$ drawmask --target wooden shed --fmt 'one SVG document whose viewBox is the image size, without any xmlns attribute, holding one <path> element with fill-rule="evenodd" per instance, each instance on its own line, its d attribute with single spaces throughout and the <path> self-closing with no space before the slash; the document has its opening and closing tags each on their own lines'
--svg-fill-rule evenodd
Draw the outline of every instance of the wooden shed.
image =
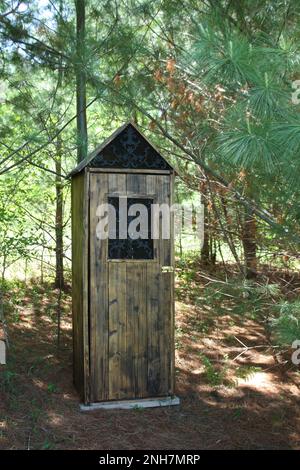
<svg viewBox="0 0 300 470">
<path fill-rule="evenodd" d="M 153 222 L 151 208 L 154 203 L 171 205 L 173 196 L 174 170 L 142 134 L 133 123 L 129 121 L 115 132 L 71 172 L 72 184 L 72 249 L 74 381 L 85 409 L 96 407 L 111 407 L 152 406 L 167 404 L 178 404 L 179 400 L 174 395 L 174 265 L 172 215 L 170 220 L 171 237 L 163 238 L 160 226 L 156 240 L 150 236 L 137 239 L 121 238 L 118 227 L 114 238 L 100 239 L 96 236 L 99 219 L 98 205 L 109 203 L 116 208 L 118 224 L 118 205 L 120 200 L 126 201 L 128 211 L 133 203 L 143 203 L 149 212 L 149 227 Z"/>
</svg>

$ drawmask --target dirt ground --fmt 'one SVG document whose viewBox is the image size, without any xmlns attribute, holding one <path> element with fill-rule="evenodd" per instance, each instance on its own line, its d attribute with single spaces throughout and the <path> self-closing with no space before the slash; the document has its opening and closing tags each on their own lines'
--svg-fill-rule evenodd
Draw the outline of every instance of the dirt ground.
<svg viewBox="0 0 300 470">
<path fill-rule="evenodd" d="M 72 366 L 70 294 L 64 295 L 61 346 L 57 353 L 56 340 L 57 327 L 55 317 L 56 292 L 49 286 L 32 285 L 16 285 L 7 295 L 9 321 L 8 325 L 10 345 L 8 365 L 0 367 L 0 449 L 246 449 L 300 449 L 299 371 L 278 362 L 272 348 L 267 349 L 268 342 L 263 325 L 250 318 L 236 318 L 225 312 L 214 320 L 209 305 L 196 304 L 178 289 L 176 308 L 176 354 L 177 394 L 182 401 L 179 407 L 114 411 L 97 411 L 85 413 L 79 411 L 78 398 L 72 384 Z"/>
</svg>

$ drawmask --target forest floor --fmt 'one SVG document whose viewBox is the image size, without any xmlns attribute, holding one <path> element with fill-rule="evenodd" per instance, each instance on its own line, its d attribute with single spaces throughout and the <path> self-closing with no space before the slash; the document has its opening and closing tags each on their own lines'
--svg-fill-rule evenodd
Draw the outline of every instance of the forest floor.
<svg viewBox="0 0 300 470">
<path fill-rule="evenodd" d="M 58 353 L 56 345 L 56 304 L 57 292 L 49 285 L 15 283 L 10 285 L 5 296 L 5 303 L 10 345 L 7 366 L 0 366 L 0 449 L 290 449 L 300 449 L 300 407 L 299 397 L 300 373 L 289 359 L 290 351 L 280 354 L 271 345 L 271 339 L 264 323 L 260 318 L 262 295 L 253 298 L 250 290 L 238 289 L 238 283 L 233 280 L 228 288 L 224 281 L 214 282 L 213 278 L 219 275 L 217 270 L 209 273 L 198 270 L 197 265 L 187 263 L 177 268 L 176 337 L 176 392 L 182 401 L 180 406 L 167 408 L 84 412 L 79 412 L 78 397 L 72 385 L 71 293 L 65 293 L 62 300 L 63 309 L 61 347 Z M 299 276 L 278 272 L 273 274 L 284 289 L 292 283 L 298 288 L 300 284 Z"/>
</svg>

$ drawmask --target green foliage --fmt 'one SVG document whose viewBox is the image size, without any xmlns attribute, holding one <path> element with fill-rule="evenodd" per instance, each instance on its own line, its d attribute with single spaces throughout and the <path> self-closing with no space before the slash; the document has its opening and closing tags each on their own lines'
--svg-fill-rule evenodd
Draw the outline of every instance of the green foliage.
<svg viewBox="0 0 300 470">
<path fill-rule="evenodd" d="M 248 0 L 211 2 L 165 1 L 86 2 L 86 40 L 80 47 L 80 58 L 76 54 L 74 1 L 54 2 L 23 1 L 11 13 L 11 2 L 4 0 L 0 3 L 1 14 L 0 31 L 2 48 L 0 74 L 7 89 L 0 105 L 1 182 L 0 193 L 0 259 L 3 278 L 13 265 L 19 275 L 26 271 L 29 261 L 41 277 L 52 272 L 54 266 L 56 233 L 55 207 L 57 199 L 55 171 L 60 160 L 63 176 L 74 166 L 76 158 L 75 72 L 78 65 L 84 68 L 87 80 L 87 101 L 98 98 L 88 109 L 89 146 L 91 150 L 122 122 L 133 117 L 145 132 L 179 170 L 176 197 L 177 202 L 199 203 L 199 193 L 206 188 L 207 216 L 207 232 L 212 249 L 220 261 L 228 242 L 225 231 L 231 231 L 232 243 L 240 258 L 244 215 L 230 191 L 212 181 L 210 189 L 200 167 L 204 164 L 224 177 L 234 187 L 278 222 L 279 228 L 268 229 L 262 224 L 257 226 L 256 240 L 259 255 L 298 250 L 283 239 L 284 234 L 298 231 L 300 218 L 299 163 L 300 136 L 299 123 L 299 105 L 292 103 L 292 81 L 298 78 L 300 67 L 299 44 L 299 1 Z M 266 300 L 277 296 L 270 286 L 232 285 L 226 287 L 221 283 L 213 287 L 207 306 L 219 312 L 230 309 L 230 295 L 242 300 L 233 306 L 233 314 L 257 315 L 265 309 Z M 189 270 L 190 262 L 179 248 L 181 285 L 179 294 L 203 303 L 203 291 L 197 287 L 198 278 Z M 63 180 L 59 184 L 63 189 L 65 265 L 70 267 L 70 185 Z M 49 306 L 48 315 L 55 319 L 55 309 Z M 186 236 L 185 243 L 191 248 L 190 237 Z M 199 325 L 204 331 L 209 325 Z"/>
<path fill-rule="evenodd" d="M 294 340 L 300 339 L 300 300 L 296 300 L 292 302 L 286 301 L 278 305 L 279 313 L 278 317 L 270 319 L 270 322 L 273 333 L 276 339 L 280 345 L 284 345 L 291 346 Z"/>
<path fill-rule="evenodd" d="M 262 371 L 261 370 L 261 368 L 259 367 L 247 365 L 243 366 L 239 366 L 236 370 L 236 374 L 235 372 L 236 377 L 241 378 L 247 380 L 251 379 L 252 376 L 258 372 Z"/>
<path fill-rule="evenodd" d="M 215 367 L 211 360 L 206 356 L 206 355 L 202 354 L 200 355 L 202 363 L 204 367 L 204 374 L 206 379 L 210 385 L 214 387 L 222 385 L 225 382 L 226 378 L 227 367 L 226 362 L 228 359 L 227 357 L 223 358 L 225 359 L 225 363 L 221 369 L 219 370 Z"/>
<path fill-rule="evenodd" d="M 49 383 L 47 386 L 47 391 L 52 394 L 53 393 L 58 393 L 58 389 L 56 385 L 52 383 Z"/>
<path fill-rule="evenodd" d="M 200 333 L 205 334 L 212 330 L 216 325 L 216 320 L 213 318 L 208 318 L 204 320 L 198 320 L 196 317 L 192 322 L 192 326 L 194 330 L 195 331 Z"/>
<path fill-rule="evenodd" d="M 182 341 L 185 333 L 184 329 L 177 326 L 175 328 L 175 349 L 179 350 L 182 349 L 183 345 Z"/>
<path fill-rule="evenodd" d="M 193 59 L 197 61 L 197 65 L 202 67 L 206 72 L 206 83 L 212 82 L 225 84 L 240 83 L 245 80 L 245 73 L 250 70 L 250 64 L 251 50 L 247 39 L 240 34 L 230 31 L 223 32 L 218 29 L 218 22 L 206 27 L 200 26 L 198 32 L 198 38 L 194 45 L 192 55 Z"/>
<path fill-rule="evenodd" d="M 16 388 L 16 376 L 17 374 L 13 371 L 12 371 L 8 369 L 2 372 L 2 378 L 0 382 L 0 384 L 2 392 L 9 393 L 13 395 L 15 394 Z"/>
<path fill-rule="evenodd" d="M 50 450 L 55 448 L 55 445 L 50 439 L 46 438 L 42 445 L 41 449 L 44 450 Z"/>
<path fill-rule="evenodd" d="M 194 331 L 203 335 L 207 334 L 217 326 L 218 316 L 230 315 L 232 319 L 232 325 L 229 321 L 229 325 L 233 326 L 243 319 L 249 319 L 257 321 L 262 321 L 264 326 L 272 333 L 272 344 L 279 346 L 290 346 L 294 340 L 300 338 L 300 303 L 297 299 L 293 301 L 283 300 L 285 296 L 279 283 L 250 281 L 239 278 L 232 278 L 226 282 L 216 280 L 208 282 L 206 286 L 200 285 L 198 276 L 199 262 L 195 257 L 189 260 L 185 257 L 178 264 L 177 274 L 180 284 L 177 289 L 177 296 L 179 300 L 185 300 L 197 306 L 208 315 L 204 319 L 194 316 L 190 321 Z M 244 378 L 258 371 L 241 367 L 237 371 L 237 376 Z M 230 346 L 237 346 L 237 339 L 231 334 L 227 334 L 223 340 Z M 176 330 L 176 344 L 179 350 L 182 345 L 181 337 L 185 332 L 181 329 Z M 203 358 L 212 382 L 215 370 L 213 365 Z M 218 378 L 219 370 L 216 375 Z"/>
</svg>

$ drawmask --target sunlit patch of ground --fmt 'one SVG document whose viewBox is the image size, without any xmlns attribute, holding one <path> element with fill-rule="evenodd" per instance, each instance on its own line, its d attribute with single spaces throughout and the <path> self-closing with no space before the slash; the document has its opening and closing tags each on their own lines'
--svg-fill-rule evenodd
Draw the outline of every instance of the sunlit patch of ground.
<svg viewBox="0 0 300 470">
<path fill-rule="evenodd" d="M 176 304 L 176 370 L 177 393 L 181 399 L 181 406 L 168 408 L 125 411 L 99 411 L 84 413 L 79 412 L 78 398 L 72 384 L 72 354 L 71 305 L 70 294 L 64 294 L 63 301 L 61 347 L 57 350 L 57 327 L 56 316 L 57 292 L 50 286 L 27 285 L 15 290 L 16 305 L 7 298 L 7 307 L 10 347 L 8 365 L 0 368 L 0 449 L 185 449 L 267 449 L 300 448 L 300 431 L 299 396 L 300 374 L 289 364 L 282 365 L 277 359 L 266 335 L 263 325 L 251 318 L 241 318 L 230 313 L 236 306 L 231 304 L 221 305 L 221 313 L 216 311 L 211 302 L 206 302 L 207 296 L 203 283 L 190 280 L 191 289 L 186 296 L 184 286 L 178 284 L 178 300 Z"/>
</svg>

